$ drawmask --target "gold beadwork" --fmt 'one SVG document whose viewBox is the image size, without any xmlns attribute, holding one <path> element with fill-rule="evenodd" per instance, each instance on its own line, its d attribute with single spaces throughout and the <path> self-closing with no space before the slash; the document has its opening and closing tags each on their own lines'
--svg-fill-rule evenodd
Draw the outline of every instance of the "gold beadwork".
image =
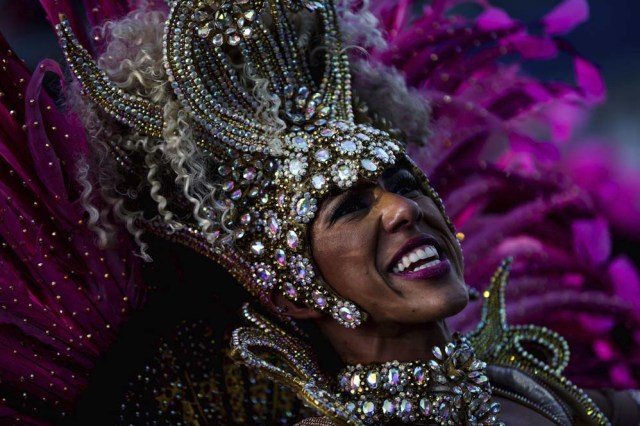
<svg viewBox="0 0 640 426">
<path fill-rule="evenodd" d="M 506 310 L 504 296 L 510 269 L 511 259 L 505 259 L 492 277 L 490 286 L 484 293 L 485 302 L 483 306 L 481 320 L 477 328 L 467 335 L 480 357 L 489 364 L 502 365 L 519 369 L 554 389 L 560 389 L 574 400 L 575 405 L 585 408 L 576 414 L 587 424 L 610 425 L 609 421 L 586 393 L 561 374 L 568 363 L 570 351 L 567 343 L 559 334 L 544 327 L 531 325 L 508 326 L 506 320 Z M 540 349 L 539 353 L 548 354 L 543 360 L 526 349 L 524 342 L 527 348 L 536 347 Z"/>
</svg>

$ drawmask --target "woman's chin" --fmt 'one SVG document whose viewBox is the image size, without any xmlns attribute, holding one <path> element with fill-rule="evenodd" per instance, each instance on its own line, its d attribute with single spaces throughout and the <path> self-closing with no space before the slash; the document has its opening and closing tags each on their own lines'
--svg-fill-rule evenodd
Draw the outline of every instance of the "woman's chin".
<svg viewBox="0 0 640 426">
<path fill-rule="evenodd" d="M 426 309 L 424 312 L 424 322 L 431 322 L 444 320 L 461 312 L 468 304 L 469 300 L 469 296 L 467 288 L 463 281 L 454 280 L 441 287 L 439 293 L 429 305 L 434 309 Z"/>
</svg>

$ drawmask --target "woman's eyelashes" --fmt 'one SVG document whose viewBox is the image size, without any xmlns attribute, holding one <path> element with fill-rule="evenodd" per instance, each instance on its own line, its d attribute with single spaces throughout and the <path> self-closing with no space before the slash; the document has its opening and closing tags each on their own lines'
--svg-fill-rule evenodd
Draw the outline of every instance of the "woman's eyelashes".
<svg viewBox="0 0 640 426">
<path fill-rule="evenodd" d="M 348 191 L 345 195 L 336 200 L 335 207 L 329 215 L 331 225 L 340 219 L 345 217 L 352 216 L 356 213 L 368 210 L 374 200 L 373 190 L 369 189 L 357 190 Z M 408 198 L 415 198 L 423 194 L 420 186 L 414 175 L 407 171 L 403 171 L 395 174 L 384 183 L 385 190 L 402 196 Z"/>
<path fill-rule="evenodd" d="M 415 177 L 411 173 L 407 172 L 402 172 L 395 175 L 387 182 L 386 186 L 388 191 L 410 198 L 417 196 L 421 194 L 421 189 Z"/>
<path fill-rule="evenodd" d="M 367 194 L 359 193 L 348 193 L 343 199 L 339 201 L 331 216 L 330 222 L 332 224 L 341 218 L 363 210 L 368 208 L 370 203 L 369 197 Z"/>
</svg>

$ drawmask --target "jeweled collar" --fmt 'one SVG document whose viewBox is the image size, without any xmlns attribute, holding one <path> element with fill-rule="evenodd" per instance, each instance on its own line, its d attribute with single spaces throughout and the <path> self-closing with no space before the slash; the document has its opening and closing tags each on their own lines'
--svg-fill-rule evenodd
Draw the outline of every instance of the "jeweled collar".
<svg viewBox="0 0 640 426">
<path fill-rule="evenodd" d="M 497 425 L 502 424 L 497 417 L 501 404 L 491 401 L 492 389 L 486 374 L 486 363 L 478 359 L 469 339 L 456 332 L 452 342 L 446 345 L 443 350 L 439 347 L 432 348 L 434 359 L 429 361 L 401 362 L 395 361 L 379 364 L 347 366 L 338 376 L 337 383 L 340 399 L 344 401 L 346 409 L 369 424 L 383 424 L 395 421 L 410 422 L 422 422 L 441 425 L 458 424 Z"/>
</svg>

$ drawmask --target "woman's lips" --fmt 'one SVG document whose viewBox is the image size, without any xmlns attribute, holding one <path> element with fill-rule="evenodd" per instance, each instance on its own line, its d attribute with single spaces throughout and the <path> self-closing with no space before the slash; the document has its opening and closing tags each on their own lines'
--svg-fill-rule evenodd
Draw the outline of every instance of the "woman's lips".
<svg viewBox="0 0 640 426">
<path fill-rule="evenodd" d="M 438 241 L 431 234 L 423 233 L 406 241 L 393 257 L 389 265 L 387 270 L 390 275 L 409 280 L 430 280 L 437 279 L 449 273 L 452 267 L 447 255 Z"/>
<path fill-rule="evenodd" d="M 395 254 L 387 265 L 387 270 L 390 272 L 397 272 L 397 267 L 401 271 L 408 267 L 412 263 L 417 262 L 419 258 L 423 259 L 435 257 L 442 253 L 439 244 L 435 238 L 430 235 L 425 233 L 412 238 L 407 241 L 403 245 Z M 424 249 L 420 255 L 416 256 L 421 249 Z"/>
<path fill-rule="evenodd" d="M 404 279 L 415 280 L 434 279 L 439 278 L 449 272 L 451 268 L 449 260 L 445 258 L 441 259 L 437 259 L 427 263 L 413 270 L 408 270 L 400 272 L 394 272 L 393 274 L 403 278 Z"/>
</svg>

